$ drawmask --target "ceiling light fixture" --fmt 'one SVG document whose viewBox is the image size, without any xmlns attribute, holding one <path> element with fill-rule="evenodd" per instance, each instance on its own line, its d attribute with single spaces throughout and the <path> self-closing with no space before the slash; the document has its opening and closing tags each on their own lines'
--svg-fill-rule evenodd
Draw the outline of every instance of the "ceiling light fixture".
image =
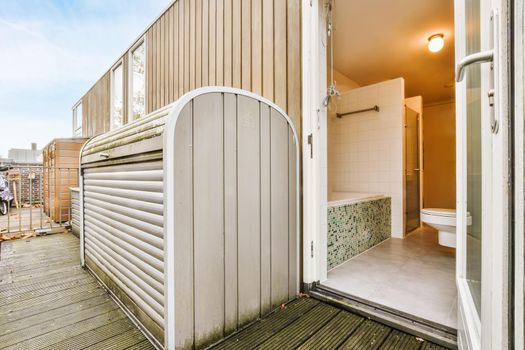
<svg viewBox="0 0 525 350">
<path fill-rule="evenodd" d="M 428 38 L 428 47 L 429 51 L 434 53 L 440 51 L 444 46 L 444 35 L 442 34 L 434 34 Z"/>
</svg>

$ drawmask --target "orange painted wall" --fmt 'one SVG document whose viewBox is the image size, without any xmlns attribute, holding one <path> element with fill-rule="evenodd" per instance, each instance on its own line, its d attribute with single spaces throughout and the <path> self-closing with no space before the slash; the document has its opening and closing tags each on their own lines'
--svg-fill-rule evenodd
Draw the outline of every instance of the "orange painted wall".
<svg viewBox="0 0 525 350">
<path fill-rule="evenodd" d="M 423 144 L 424 150 L 423 161 L 424 165 L 423 206 L 427 208 L 455 208 L 456 180 L 456 160 L 455 147 L 456 143 L 455 124 L 455 102 L 448 102 L 450 103 L 438 104 L 424 107 L 423 128 Z"/>
</svg>

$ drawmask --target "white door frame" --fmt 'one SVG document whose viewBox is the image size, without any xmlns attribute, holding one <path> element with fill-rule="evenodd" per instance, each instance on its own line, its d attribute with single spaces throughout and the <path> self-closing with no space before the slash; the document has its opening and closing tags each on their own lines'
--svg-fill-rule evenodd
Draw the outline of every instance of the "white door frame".
<svg viewBox="0 0 525 350">
<path fill-rule="evenodd" d="M 482 253 L 481 320 L 475 308 L 466 279 L 466 221 L 467 203 L 466 106 L 467 101 L 465 81 L 458 83 L 456 91 L 457 125 L 457 281 L 459 298 L 458 335 L 460 348 L 501 350 L 509 348 L 509 285 L 511 281 L 509 277 L 509 252 L 511 230 L 510 219 L 511 180 L 509 165 L 509 126 L 511 109 L 509 105 L 509 77 L 508 73 L 510 54 L 508 44 L 510 35 L 506 24 L 509 17 L 505 0 L 481 0 L 481 51 L 494 49 L 494 73 L 490 69 L 490 64 L 482 64 L 481 69 L 481 91 L 482 176 L 482 220 L 483 236 L 481 249 Z M 456 63 L 466 57 L 465 46 L 465 1 L 455 1 L 456 25 Z M 495 101 L 493 109 L 489 105 L 487 94 L 490 88 L 490 76 L 494 74 Z M 491 111 L 499 122 L 499 130 L 495 134 L 491 129 Z M 494 46 L 490 42 L 492 33 L 494 37 Z M 491 14 L 495 20 L 491 26 Z"/>
<path fill-rule="evenodd" d="M 520 350 L 525 349 L 524 331 L 525 329 L 524 319 L 525 315 L 524 306 L 524 296 L 525 254 L 524 247 L 525 243 L 524 238 L 524 185 L 523 181 L 524 175 L 524 110 L 525 112 L 524 97 L 525 92 L 524 85 L 525 81 L 524 66 L 524 55 L 525 47 L 524 43 L 525 37 L 525 6 L 523 0 L 514 0 L 514 103 L 514 123 L 513 127 L 514 139 L 514 251 L 514 343 L 515 349 Z"/>
<path fill-rule="evenodd" d="M 493 174 L 484 184 L 486 195 L 484 199 L 493 205 L 484 211 L 485 232 L 499 233 L 490 235 L 486 234 L 483 239 L 483 275 L 482 320 L 477 321 L 473 302 L 463 303 L 460 307 L 466 318 L 466 324 L 459 325 L 462 330 L 461 341 L 467 339 L 466 343 L 459 343 L 461 348 L 502 350 L 508 348 L 509 336 L 509 304 L 507 298 L 509 290 L 509 240 L 511 227 L 510 220 L 510 184 L 508 156 L 510 126 L 508 117 L 510 114 L 508 80 L 508 30 L 506 25 L 509 15 L 506 4 L 510 0 L 482 0 L 483 7 L 494 6 L 498 8 L 499 20 L 503 25 L 497 31 L 503 49 L 495 56 L 499 64 L 496 82 L 498 89 L 495 112 L 499 120 L 499 132 L 482 145 L 484 151 L 494 155 L 492 163 L 485 159 L 484 175 Z M 322 77 L 326 65 L 322 61 L 318 41 L 322 34 L 321 7 L 322 0 L 302 0 L 302 38 L 303 116 L 302 125 L 303 159 L 303 279 L 306 285 L 326 279 L 326 269 L 321 268 L 323 259 L 322 252 L 323 237 L 322 233 L 323 225 L 326 221 L 326 207 L 321 205 L 323 184 L 326 179 L 325 169 L 320 165 L 323 140 L 322 120 L 326 120 L 326 110 L 322 105 L 326 85 Z M 458 228 L 464 226 L 466 215 L 465 187 L 466 165 L 458 161 L 457 177 L 458 183 Z M 466 124 L 459 107 L 458 114 L 457 134 L 466 132 Z M 458 139 L 458 160 L 465 159 L 465 139 Z M 463 296 L 469 292 L 464 281 L 458 281 L 458 291 Z M 482 69 L 482 87 L 487 85 L 488 66 Z M 456 0 L 456 13 L 462 13 L 463 1 Z M 466 244 L 460 237 L 464 236 L 458 230 L 458 250 Z M 457 106 L 467 97 L 458 91 L 457 96 Z M 521 193 L 516 195 L 517 208 L 523 208 L 523 203 L 517 203 L 523 197 Z M 458 273 L 464 270 L 464 262 L 458 261 Z M 456 53 L 456 59 L 462 59 L 465 54 L 460 51 Z M 463 34 L 456 22 L 456 37 Z M 520 149 L 516 156 L 522 155 L 523 142 L 515 149 Z M 522 166 L 516 170 L 516 176 L 523 173 Z M 521 182 L 515 189 L 516 193 L 522 186 Z M 488 30 L 481 35 L 486 39 Z M 516 136 L 515 142 L 523 141 Z M 484 16 L 480 21 L 487 21 Z M 515 298 L 523 297 L 522 293 Z M 487 163 L 492 165 L 487 169 Z"/>
<path fill-rule="evenodd" d="M 326 210 L 322 216 L 321 196 L 322 175 L 319 165 L 320 158 L 322 133 L 320 129 L 320 118 L 326 118 L 326 111 L 322 106 L 322 102 L 325 92 L 325 84 L 322 80 L 322 69 L 326 69 L 326 65 L 320 58 L 321 53 L 319 49 L 318 41 L 322 32 L 320 17 L 322 13 L 319 0 L 302 0 L 302 94 L 303 98 L 302 119 L 303 179 L 303 282 L 307 285 L 324 280 L 326 276 L 326 267 L 323 271 L 322 265 L 326 265 L 326 258 L 322 257 L 322 229 L 323 215 L 326 221 Z"/>
</svg>

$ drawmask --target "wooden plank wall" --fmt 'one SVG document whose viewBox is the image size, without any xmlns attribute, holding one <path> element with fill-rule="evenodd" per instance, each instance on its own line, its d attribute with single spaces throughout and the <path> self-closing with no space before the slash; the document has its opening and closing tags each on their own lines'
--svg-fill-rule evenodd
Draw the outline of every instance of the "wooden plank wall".
<svg viewBox="0 0 525 350">
<path fill-rule="evenodd" d="M 216 85 L 241 88 L 264 96 L 284 109 L 292 119 L 298 131 L 300 130 L 301 94 L 300 0 L 177 0 L 146 30 L 146 112 L 150 113 L 172 102 L 185 93 L 199 87 Z M 91 136 L 109 129 L 110 101 L 110 72 L 108 71 L 83 98 L 84 136 Z M 124 94 L 126 103 L 127 90 Z M 126 61 L 128 52 L 124 56 Z"/>
<path fill-rule="evenodd" d="M 70 206 L 69 191 L 69 187 L 78 187 L 78 180 L 79 158 L 80 150 L 87 140 L 86 138 L 73 138 L 71 139 L 55 139 L 48 144 L 43 151 L 44 174 L 43 185 L 43 196 L 45 213 L 51 217 L 55 222 L 62 222 L 69 221 L 70 217 L 69 204 Z"/>
<path fill-rule="evenodd" d="M 83 119 L 82 128 L 82 137 L 90 137 L 109 130 L 110 126 L 110 72 L 108 71 L 82 98 Z"/>
</svg>

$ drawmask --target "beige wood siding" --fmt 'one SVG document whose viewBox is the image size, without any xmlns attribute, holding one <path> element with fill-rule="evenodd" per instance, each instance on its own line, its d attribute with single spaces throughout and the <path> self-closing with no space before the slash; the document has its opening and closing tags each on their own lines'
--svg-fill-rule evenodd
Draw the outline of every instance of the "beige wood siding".
<svg viewBox="0 0 525 350">
<path fill-rule="evenodd" d="M 172 102 L 185 93 L 199 87 L 216 85 L 237 87 L 257 93 L 273 101 L 289 114 L 298 130 L 300 130 L 301 96 L 300 19 L 300 0 L 177 0 L 145 32 L 146 44 L 146 114 L 154 111 Z M 104 75 L 82 99 L 84 116 L 83 136 L 91 136 L 109 129 L 110 107 L 110 71 Z M 124 56 L 124 66 L 127 72 L 127 51 Z M 127 107 L 127 88 L 124 95 Z M 127 108 L 123 113 L 127 121 Z M 127 87 L 127 74 L 125 74 L 125 83 Z"/>
<path fill-rule="evenodd" d="M 83 117 L 82 137 L 90 137 L 109 130 L 110 124 L 110 73 L 109 71 L 82 97 Z"/>
<path fill-rule="evenodd" d="M 69 191 L 69 187 L 78 187 L 78 179 L 79 157 L 81 148 L 87 140 L 87 138 L 72 138 L 68 139 L 55 139 L 43 148 L 43 164 L 44 168 L 43 175 L 43 184 L 42 188 L 43 192 L 44 212 L 56 222 L 62 223 L 70 220 L 70 213 L 69 208 L 70 204 Z"/>
</svg>

